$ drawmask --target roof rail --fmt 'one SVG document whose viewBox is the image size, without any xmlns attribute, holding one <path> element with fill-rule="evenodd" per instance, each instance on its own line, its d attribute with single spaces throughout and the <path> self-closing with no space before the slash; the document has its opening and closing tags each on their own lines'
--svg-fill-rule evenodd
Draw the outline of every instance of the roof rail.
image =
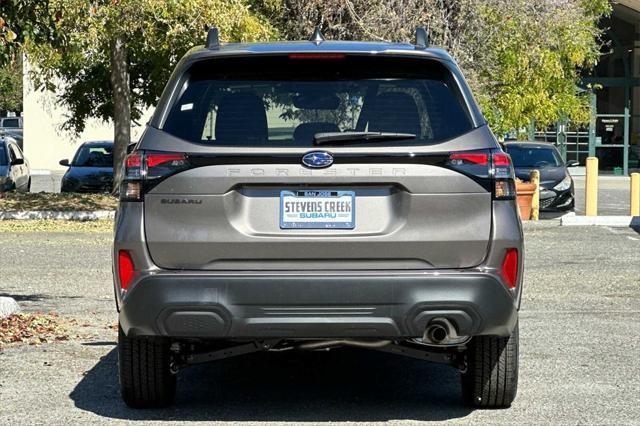
<svg viewBox="0 0 640 426">
<path fill-rule="evenodd" d="M 319 25 L 317 26 L 316 26 L 312 35 L 310 39 L 308 40 L 318 45 L 325 41 L 325 39 L 321 31 L 321 26 Z"/>
<path fill-rule="evenodd" d="M 429 47 L 430 43 L 429 35 L 428 34 L 424 26 L 420 26 L 422 27 L 417 27 L 415 31 L 415 45 L 417 49 L 424 49 Z"/>
<path fill-rule="evenodd" d="M 218 28 L 216 27 L 211 27 L 208 32 L 206 42 L 206 47 L 207 49 L 216 50 L 220 48 L 219 33 Z"/>
</svg>

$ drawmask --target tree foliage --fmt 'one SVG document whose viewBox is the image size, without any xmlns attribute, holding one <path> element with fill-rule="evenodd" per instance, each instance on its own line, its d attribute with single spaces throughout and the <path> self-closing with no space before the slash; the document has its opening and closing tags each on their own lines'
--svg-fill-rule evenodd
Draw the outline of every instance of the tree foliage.
<svg viewBox="0 0 640 426">
<path fill-rule="evenodd" d="M 80 132 L 89 117 L 114 118 L 114 97 L 112 68 L 114 39 L 123 44 L 131 117 L 136 120 L 146 107 L 154 105 L 177 59 L 191 46 L 203 42 L 206 27 L 219 26 L 223 41 L 252 41 L 276 38 L 307 39 L 314 26 L 321 23 L 328 39 L 411 41 L 415 26 L 426 25 L 436 45 L 446 48 L 456 60 L 467 77 L 493 129 L 499 134 L 526 126 L 533 119 L 543 126 L 563 117 L 582 124 L 588 120 L 587 99 L 577 94 L 576 87 L 580 71 L 593 66 L 598 58 L 601 31 L 597 25 L 599 19 L 610 12 L 609 0 L 217 0 L 9 0 L 0 2 L 0 64 L 12 62 L 18 49 L 25 48 L 33 65 L 32 78 L 38 88 L 57 89 L 60 102 L 70 108 L 66 128 Z"/>
<path fill-rule="evenodd" d="M 292 39 L 308 38 L 312 27 L 321 23 L 328 39 L 360 39 L 408 42 L 412 40 L 415 26 L 427 25 L 435 45 L 445 47 L 458 63 L 465 74 L 492 128 L 499 134 L 526 126 L 533 118 L 543 127 L 564 116 L 577 123 L 585 123 L 589 120 L 588 99 L 578 94 L 576 88 L 581 70 L 591 68 L 598 58 L 601 32 L 597 25 L 599 19 L 610 12 L 609 0 L 390 0 L 254 0 L 255 7 L 270 18 L 283 34 Z"/>
<path fill-rule="evenodd" d="M 0 1 L 0 110 L 18 112 L 22 110 L 23 77 L 22 72 L 22 48 L 25 38 L 41 41 L 52 39 L 50 18 L 46 12 L 46 1 L 12 0 Z"/>
<path fill-rule="evenodd" d="M 54 38 L 52 21 L 53 17 L 48 14 L 48 0 L 41 0 L 37 1 L 29 0 L 2 0 L 0 3 L 0 65 L 5 65 L 15 61 L 16 57 L 20 55 L 23 44 L 26 39 L 41 41 L 48 41 Z"/>
<path fill-rule="evenodd" d="M 22 64 L 20 60 L 15 60 L 0 67 L 0 111 L 9 111 L 18 112 L 22 111 L 23 91 L 23 83 Z"/>
<path fill-rule="evenodd" d="M 49 0 L 48 14 L 54 19 L 56 38 L 53 43 L 31 43 L 27 39 L 26 47 L 30 62 L 34 65 L 32 77 L 36 87 L 58 91 L 61 101 L 70 111 L 65 128 L 80 133 L 87 119 L 94 116 L 106 120 L 114 117 L 114 103 L 112 95 L 110 51 L 113 40 L 117 37 L 123 40 L 126 48 L 132 118 L 136 120 L 146 108 L 155 104 L 176 62 L 189 48 L 204 42 L 207 29 L 212 26 L 219 27 L 222 41 L 252 41 L 271 38 L 275 33 L 265 20 L 255 15 L 242 0 L 114 0 L 89 2 L 85 0 Z"/>
</svg>

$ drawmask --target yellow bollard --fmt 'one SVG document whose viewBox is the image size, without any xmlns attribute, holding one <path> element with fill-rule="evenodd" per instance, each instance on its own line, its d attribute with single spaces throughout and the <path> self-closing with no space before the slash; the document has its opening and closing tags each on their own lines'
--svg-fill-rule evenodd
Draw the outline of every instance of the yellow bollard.
<svg viewBox="0 0 640 426">
<path fill-rule="evenodd" d="M 585 208 L 586 216 L 597 216 L 598 190 L 598 157 L 588 157 L 586 160 L 586 171 L 585 194 Z"/>
<path fill-rule="evenodd" d="M 536 185 L 534 195 L 533 193 L 532 201 L 531 220 L 535 221 L 539 220 L 539 209 L 540 187 L 540 174 L 539 170 L 532 170 L 530 176 L 530 181 Z"/>
<path fill-rule="evenodd" d="M 632 173 L 631 176 L 630 212 L 631 216 L 640 216 L 640 173 Z"/>
</svg>

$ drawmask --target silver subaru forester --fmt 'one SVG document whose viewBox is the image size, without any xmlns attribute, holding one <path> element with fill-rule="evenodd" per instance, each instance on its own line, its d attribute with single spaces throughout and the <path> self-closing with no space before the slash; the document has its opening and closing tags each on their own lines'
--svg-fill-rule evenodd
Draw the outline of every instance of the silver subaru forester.
<svg viewBox="0 0 640 426">
<path fill-rule="evenodd" d="M 516 396 L 518 364 L 518 312 L 522 288 L 523 236 L 515 198 L 514 173 L 509 156 L 500 149 L 456 64 L 444 50 L 429 47 L 424 29 L 417 29 L 417 44 L 327 41 L 317 32 L 311 41 L 255 44 L 219 44 L 216 29 L 211 30 L 206 46 L 192 49 L 179 62 L 140 141 L 126 159 L 116 220 L 113 252 L 115 294 L 119 316 L 119 370 L 122 398 L 131 407 L 157 407 L 173 403 L 178 372 L 189 365 L 260 351 L 284 349 L 323 350 L 352 346 L 444 363 L 460 370 L 464 400 L 476 407 L 508 407 Z"/>
</svg>

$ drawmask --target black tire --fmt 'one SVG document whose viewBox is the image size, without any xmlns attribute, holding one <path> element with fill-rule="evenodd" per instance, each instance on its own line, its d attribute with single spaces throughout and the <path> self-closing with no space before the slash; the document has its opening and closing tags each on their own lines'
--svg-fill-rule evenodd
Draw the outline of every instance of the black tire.
<svg viewBox="0 0 640 426">
<path fill-rule="evenodd" d="M 152 337 L 127 337 L 121 329 L 119 329 L 118 351 L 119 359 L 119 378 L 122 398 L 129 407 L 136 408 L 152 408 L 165 407 L 173 403 L 176 392 L 176 376 L 170 372 L 170 358 L 169 343 L 167 339 Z"/>
<path fill-rule="evenodd" d="M 517 393 L 519 356 L 518 351 L 519 332 L 517 323 L 510 337 L 481 336 L 476 337 L 470 342 L 467 352 L 467 367 L 466 372 L 462 373 L 462 389 L 465 402 L 473 407 L 492 408 L 505 408 L 510 406 Z"/>
<path fill-rule="evenodd" d="M 28 183 L 26 188 L 26 192 L 29 193 L 31 192 L 31 178 L 29 178 Z"/>
</svg>

